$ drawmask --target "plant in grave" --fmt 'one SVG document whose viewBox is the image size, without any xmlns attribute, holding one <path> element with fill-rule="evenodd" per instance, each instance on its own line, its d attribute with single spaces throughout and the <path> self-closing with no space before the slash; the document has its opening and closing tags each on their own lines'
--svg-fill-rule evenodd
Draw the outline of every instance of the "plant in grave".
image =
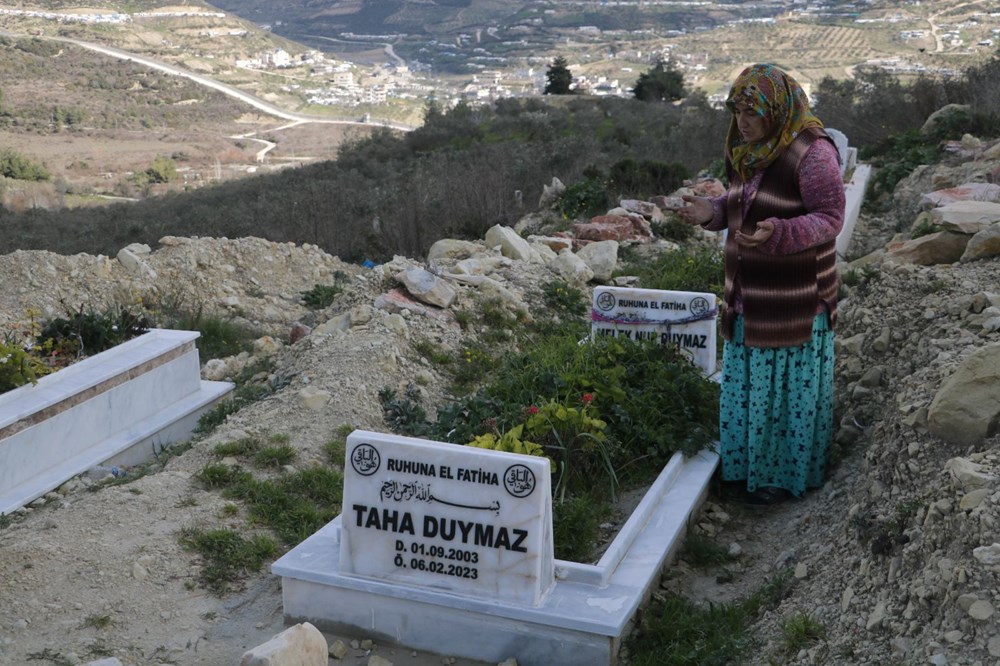
<svg viewBox="0 0 1000 666">
<path fill-rule="evenodd" d="M 395 432 L 411 436 L 422 436 L 427 433 L 428 425 L 426 412 L 421 405 L 420 391 L 414 384 L 408 384 L 402 396 L 398 396 L 395 390 L 385 387 L 379 391 L 378 396 L 383 409 L 383 417 L 386 423 Z"/>
<path fill-rule="evenodd" d="M 75 310 L 67 309 L 67 316 L 55 318 L 41 326 L 35 341 L 37 345 L 56 351 L 63 356 L 81 356 L 97 354 L 148 331 L 152 324 L 143 312 L 133 312 L 130 308 L 123 306 L 113 307 L 101 312 L 86 309 L 82 304 Z"/>
<path fill-rule="evenodd" d="M 581 290 L 568 284 L 561 280 L 554 280 L 542 284 L 543 297 L 546 305 L 549 309 L 563 315 L 571 317 L 580 317 L 586 314 L 588 310 L 588 306 L 584 299 L 584 295 Z"/>
<path fill-rule="evenodd" d="M 51 372 L 52 368 L 40 360 L 37 354 L 30 353 L 18 344 L 0 342 L 0 394 L 9 391 L 29 383 L 35 383 L 41 377 Z"/>
</svg>

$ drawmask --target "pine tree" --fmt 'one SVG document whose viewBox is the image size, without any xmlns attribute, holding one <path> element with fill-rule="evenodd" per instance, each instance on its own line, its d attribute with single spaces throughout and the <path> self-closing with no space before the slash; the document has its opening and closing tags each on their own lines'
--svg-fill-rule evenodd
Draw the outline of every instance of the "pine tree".
<svg viewBox="0 0 1000 666">
<path fill-rule="evenodd" d="M 685 95 L 683 74 L 677 70 L 673 62 L 665 63 L 661 60 L 648 72 L 640 75 L 633 89 L 634 98 L 644 101 L 652 101 L 661 102 L 681 100 Z"/>
<path fill-rule="evenodd" d="M 546 74 L 547 84 L 544 90 L 544 94 L 549 95 L 563 95 L 572 94 L 571 86 L 572 80 L 572 75 L 567 65 L 566 59 L 561 56 L 557 56 L 549 67 Z"/>
</svg>

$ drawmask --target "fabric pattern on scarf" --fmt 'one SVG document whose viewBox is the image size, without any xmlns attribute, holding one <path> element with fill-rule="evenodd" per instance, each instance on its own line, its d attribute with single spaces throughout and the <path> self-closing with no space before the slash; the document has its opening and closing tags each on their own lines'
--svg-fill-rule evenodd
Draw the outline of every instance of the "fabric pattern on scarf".
<svg viewBox="0 0 1000 666">
<path fill-rule="evenodd" d="M 823 124 L 810 110 L 806 93 L 793 77 L 771 64 L 757 64 L 744 69 L 734 83 L 726 102 L 727 108 L 734 112 L 737 104 L 743 103 L 753 112 L 765 119 L 767 132 L 763 140 L 747 143 L 742 137 L 734 114 L 726 138 L 726 158 L 745 183 L 757 172 L 772 164 L 791 144 L 802 130 L 811 127 L 823 128 Z"/>
</svg>

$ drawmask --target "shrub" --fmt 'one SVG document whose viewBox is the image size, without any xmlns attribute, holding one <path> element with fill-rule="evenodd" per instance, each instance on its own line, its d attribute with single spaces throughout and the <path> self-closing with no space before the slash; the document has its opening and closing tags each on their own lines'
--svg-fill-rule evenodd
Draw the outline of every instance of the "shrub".
<svg viewBox="0 0 1000 666">
<path fill-rule="evenodd" d="M 572 219 L 579 219 L 605 213 L 608 209 L 609 199 L 608 194 L 603 184 L 597 180 L 585 179 L 568 186 L 558 202 L 558 209 L 565 218 Z"/>
<path fill-rule="evenodd" d="M 44 363 L 35 355 L 30 353 L 17 344 L 11 344 L 0 342 L 0 394 L 9 391 L 29 383 L 35 383 L 39 377 L 51 372 L 51 368 Z"/>
<path fill-rule="evenodd" d="M 672 252 L 662 254 L 650 261 L 645 261 L 639 265 L 630 265 L 626 268 L 639 278 L 639 283 L 643 288 L 654 289 L 688 291 L 713 293 L 722 297 L 725 277 L 722 248 L 701 246 L 688 246 Z"/>
<path fill-rule="evenodd" d="M 317 284 L 309 290 L 300 293 L 306 306 L 311 309 L 316 310 L 324 309 L 332 304 L 336 296 L 342 292 L 342 287 L 336 284 L 326 285 Z"/>
</svg>

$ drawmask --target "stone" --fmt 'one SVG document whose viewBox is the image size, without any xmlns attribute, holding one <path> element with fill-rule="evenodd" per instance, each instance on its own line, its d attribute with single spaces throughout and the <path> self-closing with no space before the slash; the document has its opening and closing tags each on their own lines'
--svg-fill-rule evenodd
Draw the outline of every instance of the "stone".
<svg viewBox="0 0 1000 666">
<path fill-rule="evenodd" d="M 966 234 L 941 231 L 898 243 L 890 244 L 888 248 L 888 258 L 900 262 L 921 265 L 950 264 L 959 261 L 966 248 L 969 238 Z"/>
<path fill-rule="evenodd" d="M 268 641 L 244 653 L 239 666 L 328 666 L 328 646 L 325 638 L 317 628 L 310 623 L 306 622 L 295 625 L 276 635 Z"/>
<path fill-rule="evenodd" d="M 488 247 L 499 247 L 502 255 L 511 259 L 525 261 L 531 261 L 534 256 L 528 241 L 518 235 L 513 228 L 500 225 L 495 225 L 488 230 L 485 235 L 485 241 Z"/>
<path fill-rule="evenodd" d="M 549 264 L 549 268 L 563 279 L 572 284 L 584 284 L 590 281 L 594 276 L 594 272 L 583 260 L 578 257 L 570 250 L 564 250 Z"/>
<path fill-rule="evenodd" d="M 348 654 L 349 650 L 348 646 L 341 640 L 337 639 L 330 644 L 328 654 L 335 659 L 341 660 Z"/>
<path fill-rule="evenodd" d="M 982 600 L 977 600 L 969 607 L 968 612 L 969 616 L 978 621 L 985 621 L 992 617 L 994 613 L 994 608 L 990 602 Z"/>
<path fill-rule="evenodd" d="M 393 662 L 379 655 L 371 655 L 367 663 L 367 666 L 393 666 Z"/>
<path fill-rule="evenodd" d="M 291 327 L 289 334 L 289 344 L 293 344 L 309 335 L 311 331 L 310 327 L 300 322 L 295 322 Z"/>
<path fill-rule="evenodd" d="M 987 228 L 974 234 L 968 243 L 965 250 L 959 260 L 965 262 L 991 258 L 1000 256 L 1000 224 L 995 224 Z"/>
<path fill-rule="evenodd" d="M 995 565 L 1000 564 L 1000 543 L 994 543 L 989 546 L 982 546 L 978 547 L 973 550 L 973 557 L 982 564 L 987 565 Z"/>
<path fill-rule="evenodd" d="M 617 267 L 619 243 L 613 240 L 589 243 L 575 254 L 590 267 L 594 274 L 593 280 L 604 283 L 610 280 L 614 271 Z"/>
<path fill-rule="evenodd" d="M 989 654 L 994 657 L 1000 657 L 1000 636 L 992 636 L 988 642 L 987 647 Z"/>
<path fill-rule="evenodd" d="M 849 586 L 843 590 L 840 606 L 842 613 L 846 613 L 855 595 L 853 587 Z"/>
<path fill-rule="evenodd" d="M 153 279 L 157 279 L 157 274 L 140 255 L 144 256 L 149 254 L 149 247 L 134 244 L 120 250 L 116 256 L 119 262 L 127 272 L 135 277 Z M 145 248 L 145 252 L 137 251 L 137 247 Z"/>
<path fill-rule="evenodd" d="M 611 240 L 623 241 L 633 237 L 634 227 L 631 219 L 623 215 L 604 215 L 593 217 L 589 223 L 577 223 L 572 226 L 572 232 L 575 237 L 582 240 L 603 241 Z"/>
<path fill-rule="evenodd" d="M 331 393 L 311 386 L 307 386 L 299 391 L 299 400 L 301 405 L 307 409 L 314 411 L 322 410 L 328 405 L 332 397 Z"/>
<path fill-rule="evenodd" d="M 982 466 L 965 458 L 957 457 L 947 461 L 944 467 L 951 477 L 954 486 L 959 489 L 969 490 L 991 486 L 997 478 L 982 471 Z"/>
<path fill-rule="evenodd" d="M 535 243 L 547 246 L 557 254 L 565 249 L 572 249 L 573 245 L 572 239 L 567 237 L 553 236 L 547 236 L 529 235 L 527 239 L 529 243 Z"/>
<path fill-rule="evenodd" d="M 339 332 L 343 332 L 349 330 L 352 324 L 352 318 L 350 313 L 342 313 L 330 319 L 323 323 L 316 326 L 313 332 L 316 336 L 331 335 Z"/>
<path fill-rule="evenodd" d="M 123 666 L 123 663 L 116 657 L 107 657 L 109 658 L 104 658 L 87 662 L 82 666 Z"/>
<path fill-rule="evenodd" d="M 967 183 L 954 187 L 935 191 L 922 196 L 920 202 L 921 207 L 930 209 L 964 201 L 1000 202 L 1000 184 L 975 182 Z"/>
<path fill-rule="evenodd" d="M 400 272 L 395 275 L 395 279 L 401 283 L 413 297 L 422 302 L 442 308 L 449 308 L 457 296 L 456 290 L 444 280 L 430 272 L 423 269 L 413 267 Z"/>
<path fill-rule="evenodd" d="M 885 618 L 885 603 L 881 601 L 878 602 L 868 618 L 866 624 L 866 629 L 871 630 L 880 628 Z"/>
<path fill-rule="evenodd" d="M 931 433 L 952 444 L 971 445 L 978 443 L 995 432 L 1000 424 L 1000 344 L 981 348 L 966 357 L 952 375 L 944 382 L 931 403 L 928 413 L 928 428 Z"/>
<path fill-rule="evenodd" d="M 555 204 L 566 191 L 566 186 L 557 177 L 553 177 L 550 185 L 543 185 L 543 191 L 540 197 L 538 207 L 543 209 L 550 207 Z"/>
<path fill-rule="evenodd" d="M 428 251 L 427 258 L 427 263 L 432 265 L 443 259 L 449 259 L 458 260 L 468 258 L 474 255 L 484 252 L 486 248 L 481 244 L 469 241 L 456 239 L 441 239 L 432 244 Z"/>
<path fill-rule="evenodd" d="M 980 488 L 967 493 L 960 499 L 959 508 L 962 510 L 970 510 L 981 505 L 984 500 L 994 491 L 990 488 Z"/>
<path fill-rule="evenodd" d="M 956 201 L 930 211 L 930 216 L 933 223 L 945 231 L 952 231 L 970 235 L 979 232 L 1000 221 L 1000 204 L 992 201 L 968 201 Z M 1000 186 L 994 186 L 999 190 Z"/>
<path fill-rule="evenodd" d="M 804 579 L 808 577 L 808 567 L 805 562 L 800 562 L 795 566 L 794 573 L 794 577 L 797 579 Z"/>
<path fill-rule="evenodd" d="M 951 116 L 966 114 L 970 109 L 969 105 L 951 103 L 944 106 L 929 115 L 920 129 L 920 134 L 931 134 L 944 122 Z"/>
</svg>

